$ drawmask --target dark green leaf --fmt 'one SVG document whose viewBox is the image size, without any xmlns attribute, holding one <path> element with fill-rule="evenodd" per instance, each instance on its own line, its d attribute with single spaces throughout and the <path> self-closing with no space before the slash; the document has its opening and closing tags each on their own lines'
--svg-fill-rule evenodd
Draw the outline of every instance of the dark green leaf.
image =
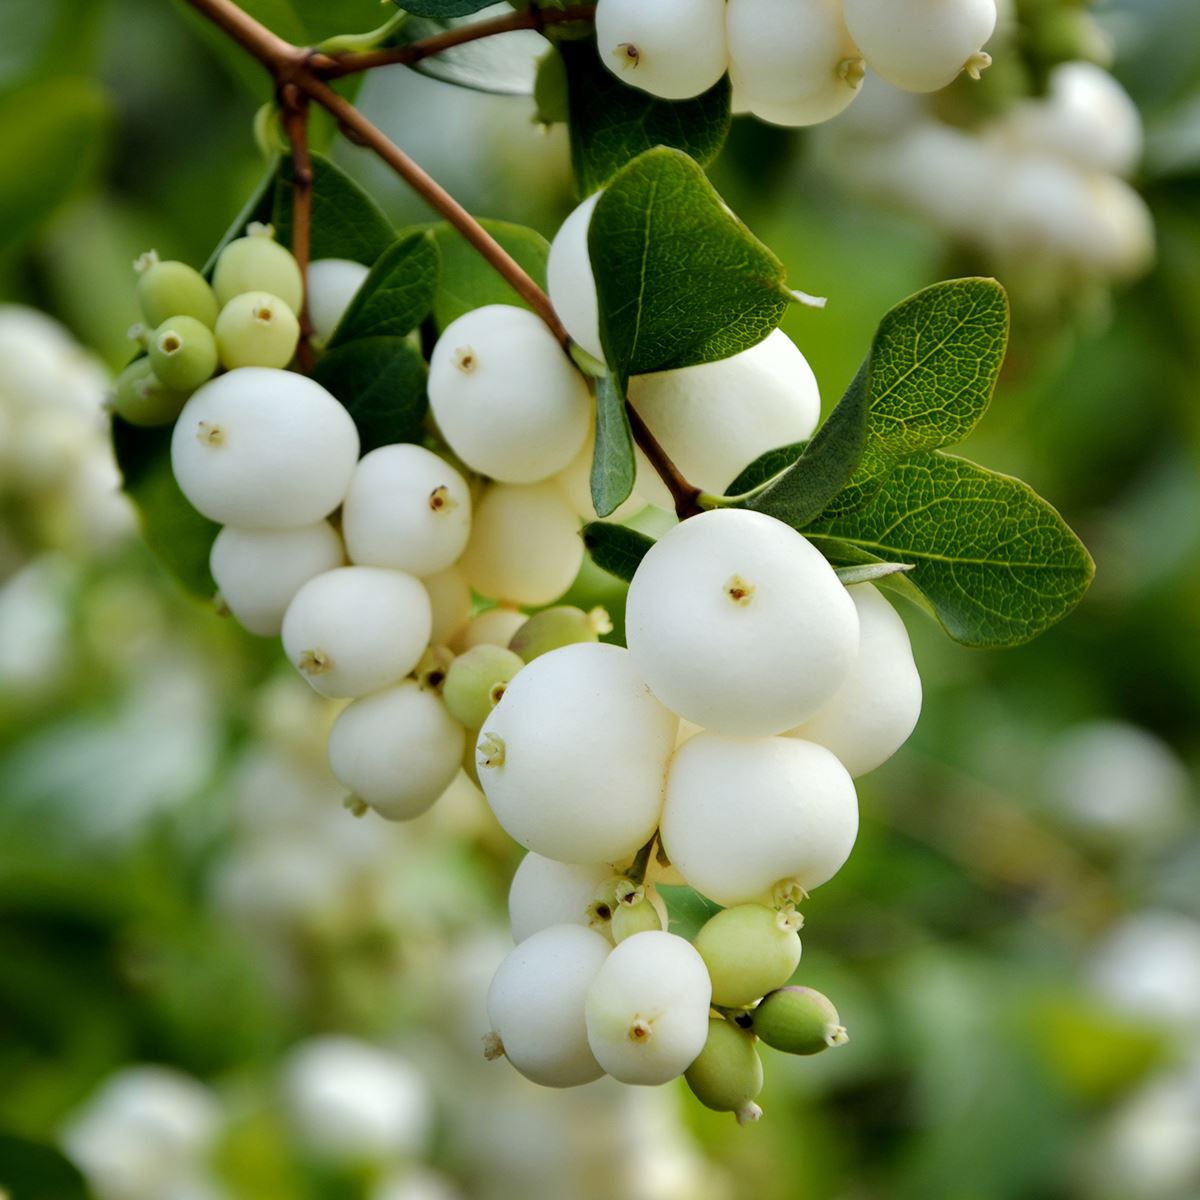
<svg viewBox="0 0 1200 1200">
<path fill-rule="evenodd" d="M 894 575 L 905 573 L 913 569 L 909 564 L 886 562 L 879 562 L 854 566 L 842 566 L 835 569 L 837 576 L 845 587 L 868 582 L 876 582 Z"/>
<path fill-rule="evenodd" d="M 221 252 L 233 241 L 243 236 L 248 225 L 253 222 L 266 223 L 272 221 L 274 196 L 278 166 L 276 162 L 271 167 L 252 193 L 210 254 L 201 272 L 210 280 Z"/>
<path fill-rule="evenodd" d="M 435 18 L 448 18 L 470 15 L 490 5 L 494 0 L 406 0 L 399 6 L 412 15 Z"/>
<path fill-rule="evenodd" d="M 536 113 L 535 119 L 539 124 L 547 126 L 567 122 L 569 117 L 568 79 L 563 56 L 553 47 L 539 60 L 534 89 L 534 97 Z"/>
<path fill-rule="evenodd" d="M 390 443 L 420 441 L 427 406 L 425 364 L 419 353 L 406 339 L 399 337 L 373 337 L 358 339 L 331 351 L 320 360 L 313 373 L 314 379 L 328 389 L 349 411 L 358 427 L 362 453 Z"/>
<path fill-rule="evenodd" d="M 61 1153 L 49 1146 L 7 1133 L 0 1133 L 0 1193 L 15 1200 L 87 1200 L 90 1195 L 82 1175 Z"/>
<path fill-rule="evenodd" d="M 567 66 L 572 161 L 578 190 L 583 196 L 605 185 L 622 167 L 645 151 L 664 145 L 682 150 L 703 165 L 711 164 L 723 146 L 731 125 L 730 85 L 726 77 L 697 98 L 676 102 L 663 100 L 624 84 L 601 63 L 594 38 L 583 41 L 562 43 L 559 50 Z"/>
<path fill-rule="evenodd" d="M 282 37 L 298 45 L 309 46 L 339 34 L 363 33 L 371 31 L 382 23 L 381 8 L 377 0 L 337 0 L 337 4 L 324 0 L 242 0 L 241 7 Z"/>
<path fill-rule="evenodd" d="M 595 381 L 596 407 L 596 436 L 590 481 L 593 506 L 600 517 L 608 516 L 631 494 L 636 476 L 636 462 L 633 439 L 625 399 L 625 390 L 621 380 L 607 373 Z"/>
<path fill-rule="evenodd" d="M 958 641 L 975 646 L 1013 646 L 1029 640 L 1067 615 L 1083 597 L 1095 570 L 1089 554 L 1055 509 L 1020 481 L 939 452 L 919 451 L 898 464 L 887 478 L 887 484 L 854 513 L 823 519 L 804 532 L 820 546 L 828 538 L 864 550 L 869 558 L 914 564 L 914 570 L 905 577 L 927 598 L 947 632 Z"/>
<path fill-rule="evenodd" d="M 345 258 L 370 266 L 392 245 L 397 234 L 374 200 L 339 168 L 321 155 L 313 154 L 312 229 L 310 243 L 310 259 Z M 273 222 L 279 240 L 288 246 L 291 242 L 293 193 L 291 157 L 285 157 L 280 164 L 279 179 L 275 194 Z"/>
<path fill-rule="evenodd" d="M 633 576 L 642 558 L 654 544 L 653 538 L 622 525 L 598 521 L 586 523 L 583 529 L 584 544 L 596 565 L 613 575 L 628 582 Z"/>
<path fill-rule="evenodd" d="M 356 294 L 330 339 L 331 348 L 355 339 L 376 336 L 403 336 L 418 326 L 432 310 L 438 291 L 440 260 L 437 244 L 431 232 L 427 230 L 404 234 L 378 259 Z"/>
<path fill-rule="evenodd" d="M 796 462 L 808 444 L 807 440 L 790 444 L 766 451 L 740 472 L 728 487 L 727 494 L 731 496 L 738 496 L 757 488 L 781 473 Z"/>
<path fill-rule="evenodd" d="M 155 557 L 189 592 L 199 598 L 210 599 L 217 590 L 209 569 L 209 553 L 220 526 L 198 513 L 186 499 L 174 479 L 170 459 L 171 427 L 141 430 L 117 417 L 113 422 L 113 442 L 117 463 L 124 477 L 125 489 L 136 507 L 143 535 Z"/>
<path fill-rule="evenodd" d="M 589 251 L 594 269 L 600 306 L 602 337 L 609 365 L 620 374 L 629 375 L 682 367 L 727 358 L 760 342 L 777 326 L 789 302 L 782 264 L 726 207 L 697 164 L 680 151 L 663 148 L 648 151 L 623 168 L 602 193 L 589 226 Z"/>
<path fill-rule="evenodd" d="M 528 308 L 522 299 L 459 233 L 447 223 L 432 226 L 442 262 L 441 284 L 434 312 L 436 322 L 440 329 L 467 312 L 487 304 L 508 304 Z M 545 238 L 532 229 L 507 222 L 485 219 L 479 222 L 540 286 L 544 286 L 549 245 Z"/>
</svg>

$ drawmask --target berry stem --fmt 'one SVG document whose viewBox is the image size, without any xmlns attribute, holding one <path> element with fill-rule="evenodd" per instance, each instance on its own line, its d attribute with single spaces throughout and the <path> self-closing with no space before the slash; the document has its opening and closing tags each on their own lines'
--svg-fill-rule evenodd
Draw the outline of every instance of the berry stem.
<svg viewBox="0 0 1200 1200">
<path fill-rule="evenodd" d="M 304 373 L 310 373 L 314 362 L 310 340 L 312 333 L 308 299 L 308 272 L 310 255 L 313 178 L 308 138 L 309 97 L 293 84 L 289 83 L 280 87 L 279 92 L 283 128 L 291 149 L 293 166 L 292 250 L 300 271 L 302 286 L 300 311 L 296 314 L 300 325 L 298 352 L 299 365 Z"/>
<path fill-rule="evenodd" d="M 642 450 L 669 491 L 673 499 L 676 513 L 680 520 L 699 514 L 704 510 L 700 502 L 701 490 L 687 481 L 629 401 L 627 399 L 626 408 L 635 442 Z"/>
</svg>

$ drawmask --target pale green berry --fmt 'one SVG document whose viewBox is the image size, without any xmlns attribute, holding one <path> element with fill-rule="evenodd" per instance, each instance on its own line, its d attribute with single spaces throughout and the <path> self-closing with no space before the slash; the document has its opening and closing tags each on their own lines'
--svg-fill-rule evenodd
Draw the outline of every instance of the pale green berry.
<svg viewBox="0 0 1200 1200">
<path fill-rule="evenodd" d="M 849 1040 L 846 1030 L 841 1024 L 836 1009 L 826 996 L 808 987 L 792 986 L 773 991 L 765 997 L 752 1013 L 752 1030 L 764 1043 L 783 1052 L 801 1055 L 813 1055 L 831 1047 L 843 1045 Z"/>
<path fill-rule="evenodd" d="M 598 607 L 586 612 L 573 606 L 555 606 L 532 615 L 515 633 L 509 647 L 527 663 L 552 650 L 576 643 L 598 641 L 600 634 L 611 632 L 612 624 L 605 609 Z"/>
<path fill-rule="evenodd" d="M 692 1092 L 703 1105 L 718 1112 L 733 1112 L 740 1124 L 759 1119 L 763 1112 L 754 1102 L 763 1087 L 763 1070 L 753 1034 L 722 1018 L 710 1018 L 707 1040 L 702 1051 L 685 1073 L 685 1078 Z"/>
<path fill-rule="evenodd" d="M 474 729 L 481 727 L 503 694 L 507 685 L 526 663 L 513 651 L 493 645 L 482 644 L 472 648 L 454 660 L 447 671 L 442 695 L 451 714 L 467 728 Z"/>
<path fill-rule="evenodd" d="M 611 915 L 611 932 L 614 943 L 619 943 L 639 932 L 660 931 L 666 930 L 665 905 L 652 889 L 623 879 L 618 882 L 616 889 L 616 903 Z"/>
<path fill-rule="evenodd" d="M 215 338 L 209 327 L 192 317 L 177 315 L 160 324 L 149 339 L 149 359 L 157 376 L 166 386 L 190 393 L 213 376 L 217 368 L 218 356 Z"/>
<path fill-rule="evenodd" d="M 143 356 L 127 366 L 118 377 L 110 401 L 112 410 L 129 423 L 142 427 L 152 427 L 168 425 L 175 421 L 187 400 L 186 393 L 164 386 L 154 372 L 151 360 Z"/>
<path fill-rule="evenodd" d="M 139 275 L 137 286 L 137 299 L 145 321 L 152 328 L 175 316 L 182 315 L 190 316 L 212 329 L 216 322 L 219 306 L 212 289 L 202 275 L 188 264 L 178 261 L 161 261 L 152 249 L 135 261 L 135 269 Z"/>
<path fill-rule="evenodd" d="M 294 312 L 281 298 L 270 293 L 258 291 L 240 294 L 224 305 L 217 319 L 215 333 L 221 364 L 231 370 L 240 367 L 259 367 L 284 368 L 291 361 L 299 341 L 300 327 Z"/>
<path fill-rule="evenodd" d="M 801 957 L 800 918 L 793 908 L 778 911 L 756 904 L 744 904 L 726 909 L 712 917 L 699 931 L 694 944 L 704 960 L 713 984 L 713 1003 L 728 1007 L 744 1007 L 785 983 L 796 969 Z"/>
<path fill-rule="evenodd" d="M 299 311 L 303 295 L 303 281 L 298 263 L 289 250 L 273 240 L 273 228 L 253 223 L 248 229 L 248 235 L 232 242 L 221 252 L 214 271 L 213 284 L 217 299 L 222 306 L 243 293 L 265 291 L 279 297 L 294 313 Z"/>
</svg>

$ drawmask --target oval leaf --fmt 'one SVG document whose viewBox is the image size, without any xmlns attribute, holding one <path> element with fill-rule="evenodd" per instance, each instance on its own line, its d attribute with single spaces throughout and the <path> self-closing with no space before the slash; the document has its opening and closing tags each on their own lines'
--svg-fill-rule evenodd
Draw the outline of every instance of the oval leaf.
<svg viewBox="0 0 1200 1200">
<path fill-rule="evenodd" d="M 597 379 L 595 384 L 596 406 L 596 438 L 590 480 L 593 506 L 600 517 L 608 516 L 631 494 L 636 477 L 636 463 L 634 442 L 626 402 L 625 391 L 619 379 L 607 373 Z"/>
<path fill-rule="evenodd" d="M 507 304 L 528 308 L 527 304 L 455 229 L 446 222 L 431 227 L 440 254 L 442 267 L 441 284 L 434 310 L 435 321 L 441 329 L 461 315 L 487 304 Z M 513 223 L 484 219 L 480 223 L 540 286 L 544 287 L 549 244 L 537 231 Z"/>
<path fill-rule="evenodd" d="M 360 338 L 384 336 L 403 336 L 415 329 L 431 312 L 437 296 L 440 271 L 440 258 L 436 241 L 429 230 L 405 233 L 379 258 L 358 290 L 330 339 L 330 348 Z"/>
<path fill-rule="evenodd" d="M 598 521 L 585 524 L 582 531 L 585 546 L 596 565 L 622 580 L 631 581 L 635 572 L 643 557 L 654 544 L 653 538 L 622 525 Z"/>
</svg>

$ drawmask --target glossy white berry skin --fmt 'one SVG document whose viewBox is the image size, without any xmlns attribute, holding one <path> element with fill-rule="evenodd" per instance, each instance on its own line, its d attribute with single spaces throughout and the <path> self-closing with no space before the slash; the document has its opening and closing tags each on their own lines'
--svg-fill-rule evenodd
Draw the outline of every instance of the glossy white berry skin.
<svg viewBox="0 0 1200 1200">
<path fill-rule="evenodd" d="M 583 562 L 584 550 L 578 518 L 561 492 L 551 481 L 532 485 L 493 485 L 484 492 L 474 516 L 471 535 L 459 565 L 466 579 L 480 594 L 519 605 L 539 606 L 551 603 L 570 587 Z"/>
<path fill-rule="evenodd" d="M 511 606 L 499 605 L 479 613 L 470 619 L 455 638 L 453 647 L 459 654 L 481 644 L 507 647 L 518 629 L 522 627 L 528 618 L 526 614 Z"/>
<path fill-rule="evenodd" d="M 398 682 L 414 668 L 428 645 L 431 626 L 430 598 L 419 580 L 401 572 L 371 567 L 341 567 L 310 580 L 298 592 L 285 613 L 282 628 L 283 647 L 289 659 L 320 694 L 332 697 L 360 697 Z"/>
<path fill-rule="evenodd" d="M 683 99 L 696 96 L 714 86 L 726 72 L 728 57 L 724 20 L 725 0 L 621 0 L 600 0 L 596 7 L 595 24 L 599 55 L 605 66 L 624 83 L 664 99 Z"/>
<path fill-rule="evenodd" d="M 605 1073 L 589 1048 L 584 1011 L 588 990 L 610 953 L 610 944 L 599 934 L 578 925 L 562 924 L 543 929 L 521 942 L 501 963 L 488 990 L 487 1011 L 492 1030 L 503 1045 L 503 1052 L 515 1068 L 532 1081 L 548 1087 L 573 1087 L 593 1081 Z"/>
<path fill-rule="evenodd" d="M 599 1064 L 615 1078 L 629 1084 L 652 1085 L 663 1084 L 683 1073 L 699 1055 L 707 1038 L 711 987 L 703 959 L 687 940 L 667 932 L 647 931 L 628 937 L 613 950 L 598 972 L 588 992 L 586 1009 L 588 1042 Z"/>
<path fill-rule="evenodd" d="M 214 271 L 212 287 L 222 308 L 236 297 L 248 292 L 268 292 L 277 297 L 294 313 L 299 313 L 303 295 L 303 282 L 297 261 L 288 249 L 274 240 L 269 227 L 254 226 L 251 233 L 230 243 L 219 255 Z"/>
<path fill-rule="evenodd" d="M 265 368 L 244 368 L 221 375 L 200 387 L 185 404 L 173 431 L 171 452 L 174 475 L 189 502 L 211 520 L 244 528 L 291 528 L 310 525 L 326 517 L 342 502 L 358 457 L 360 439 L 350 414 L 327 390 L 303 375 Z"/>
<path fill-rule="evenodd" d="M 591 402 L 586 383 L 543 322 L 534 312 L 512 306 L 490 305 L 469 312 L 448 325 L 435 345 L 430 364 L 428 387 L 432 414 L 451 448 L 472 469 L 503 483 L 533 483 L 554 475 L 571 461 L 583 444 L 591 419 Z"/>
<path fill-rule="evenodd" d="M 469 488 L 462 476 L 439 456 L 416 444 L 396 444 L 379 447 L 363 457 L 355 468 L 343 506 L 342 530 L 350 560 L 358 564 L 391 567 L 421 576 L 434 575 L 453 566 L 464 550 L 471 530 L 471 501 Z"/>
<path fill-rule="evenodd" d="M 570 924 L 594 927 L 593 921 L 604 924 L 602 913 L 593 915 L 598 891 L 614 874 L 614 867 L 604 863 L 567 864 L 530 852 L 523 858 L 514 875 L 508 898 L 508 909 L 513 940 L 516 944 L 551 925 Z"/>
<path fill-rule="evenodd" d="M 471 618 L 472 600 L 470 588 L 462 574 L 455 566 L 444 571 L 421 578 L 430 599 L 432 621 L 430 643 L 436 646 L 449 646 Z"/>
<path fill-rule="evenodd" d="M 599 330 L 598 303 L 595 281 L 588 248 L 588 232 L 590 220 L 602 192 L 596 192 L 583 201 L 563 222 L 551 243 L 547 265 L 547 290 L 555 310 L 571 338 L 596 359 L 605 361 Z"/>
<path fill-rule="evenodd" d="M 578 643 L 549 652 L 530 663 L 513 680 L 481 729 L 476 758 L 482 787 L 499 822 L 513 838 L 528 849 L 563 862 L 590 863 L 627 861 L 651 838 L 661 814 L 665 770 L 674 745 L 676 718 L 652 696 L 638 675 L 628 650 L 602 643 Z"/>
<path fill-rule="evenodd" d="M 216 536 L 210 555 L 210 568 L 224 603 L 242 627 L 252 634 L 267 637 L 277 636 L 280 632 L 285 611 L 301 586 L 316 576 L 342 565 L 344 556 L 341 540 L 329 522 L 321 521 L 309 526 L 280 530 L 248 530 L 227 526 Z"/>
<path fill-rule="evenodd" d="M 887 599 L 870 584 L 860 584 L 848 589 L 859 616 L 860 637 L 859 650 L 848 677 L 831 699 L 809 719 L 790 731 L 790 735 L 825 746 L 838 757 L 853 778 L 860 776 L 883 764 L 904 744 L 916 725 L 921 710 L 922 689 L 905 624 Z"/>
<path fill-rule="evenodd" d="M 730 57 L 730 74 L 740 105 L 777 124 L 800 125 L 828 119 L 853 101 L 863 78 L 861 55 L 843 21 L 841 0 L 728 0 L 726 18 Z M 790 119 L 778 120 L 786 113 Z"/>
<path fill-rule="evenodd" d="M 858 829 L 857 800 L 853 781 L 837 758 L 826 748 L 792 738 L 731 738 L 708 732 L 695 735 L 677 750 L 670 768 L 661 831 L 665 853 L 690 885 L 719 904 L 770 903 L 775 884 L 793 879 L 808 892 L 830 879 L 849 857 Z"/>
<path fill-rule="evenodd" d="M 760 343 L 730 358 L 687 368 L 636 376 L 629 381 L 629 399 L 685 478 L 703 490 L 721 494 L 744 468 L 766 451 L 811 437 L 820 417 L 820 396 L 816 379 L 804 355 L 782 331 L 777 329 Z"/>
<path fill-rule="evenodd" d="M 932 92 L 949 85 L 963 69 L 978 71 L 991 62 L 981 51 L 995 29 L 997 13 L 995 0 L 844 0 L 845 23 L 871 69 L 892 85 L 911 92 Z"/>
<path fill-rule="evenodd" d="M 828 563 L 804 537 L 777 519 L 746 510 L 722 509 L 699 514 L 670 529 L 645 555 L 630 584 L 626 612 L 627 642 L 638 669 L 656 696 L 681 717 L 705 728 L 746 737 L 782 733 L 816 711 L 845 681 L 858 648 L 858 619 L 854 603 Z"/>
<path fill-rule="evenodd" d="M 451 718 L 437 692 L 421 688 L 415 680 L 405 679 L 394 687 L 355 701 L 340 714 L 329 735 L 329 766 L 339 781 L 352 793 L 389 820 L 409 820 L 428 810 L 458 775 L 466 735 L 462 727 Z"/>
<path fill-rule="evenodd" d="M 308 311 L 314 338 L 323 343 L 329 340 L 369 272 L 368 267 L 351 259 L 318 259 L 309 265 L 307 275 L 307 293 Z"/>
</svg>

